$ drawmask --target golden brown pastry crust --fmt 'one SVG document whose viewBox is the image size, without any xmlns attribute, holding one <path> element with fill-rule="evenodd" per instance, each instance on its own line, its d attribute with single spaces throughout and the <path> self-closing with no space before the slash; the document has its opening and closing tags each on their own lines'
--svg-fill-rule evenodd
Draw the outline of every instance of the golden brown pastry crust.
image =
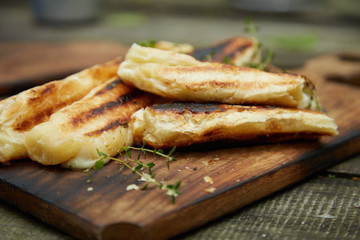
<svg viewBox="0 0 360 240">
<path fill-rule="evenodd" d="M 99 64 L 72 75 L 62 80 L 53 81 L 43 85 L 35 87 L 8 98 L 0 101 L 0 162 L 4 162 L 28 157 L 24 142 L 24 134 L 40 123 L 47 121 L 51 114 L 68 105 L 82 98 L 94 87 L 105 82 L 113 77 L 117 76 L 116 70 L 122 59 L 119 58 L 103 64 Z"/>
<path fill-rule="evenodd" d="M 248 141 L 255 139 L 279 139 L 279 136 L 291 138 L 298 138 L 306 135 L 317 136 L 337 134 L 337 127 L 333 120 L 323 113 L 306 110 L 283 108 L 219 104 L 178 103 L 155 105 L 138 111 L 132 116 L 131 125 L 136 143 L 141 145 L 144 140 L 147 145 L 157 148 L 170 148 L 174 146 L 188 146 L 193 144 L 224 140 Z"/>
<path fill-rule="evenodd" d="M 197 49 L 190 54 L 197 59 L 203 61 L 208 61 L 224 63 L 228 63 L 233 65 L 240 66 L 255 65 L 259 63 L 261 58 L 261 54 L 259 48 L 259 44 L 257 40 L 252 38 L 238 36 L 227 39 L 221 41 L 208 48 L 201 49 Z"/>
<path fill-rule="evenodd" d="M 282 73 L 273 73 L 262 71 L 257 69 L 224 64 L 211 62 L 201 62 L 188 55 L 152 48 L 142 47 L 134 43 L 126 55 L 125 61 L 121 63 L 118 72 L 119 76 L 127 83 L 135 86 L 143 90 L 148 91 L 161 96 L 175 99 L 179 101 L 214 102 L 229 103 L 229 104 L 266 105 L 314 109 L 318 106 L 317 97 L 314 98 L 312 83 L 306 78 L 298 74 Z"/>
<path fill-rule="evenodd" d="M 156 101 L 158 97 L 126 85 L 117 77 L 95 88 L 86 96 L 82 99 L 60 110 L 52 115 L 49 120 L 36 126 L 25 135 L 25 143 L 28 150 L 29 157 L 33 160 L 45 165 L 50 165 L 61 164 L 65 167 L 81 169 L 91 167 L 99 157 L 97 153 L 97 149 L 111 156 L 116 155 L 118 149 L 124 146 L 132 145 L 133 141 L 132 134 L 128 126 L 128 122 L 132 114 L 139 109 L 149 105 Z"/>
</svg>

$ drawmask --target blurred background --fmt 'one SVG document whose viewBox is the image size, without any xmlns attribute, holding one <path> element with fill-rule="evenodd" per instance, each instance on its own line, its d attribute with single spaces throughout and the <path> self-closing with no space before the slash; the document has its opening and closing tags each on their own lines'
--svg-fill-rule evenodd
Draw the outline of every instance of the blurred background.
<svg viewBox="0 0 360 240">
<path fill-rule="evenodd" d="M 162 0 L 8 0 L 1 0 L 0 5 L 0 42 L 34 41 L 39 42 L 88 41 L 110 41 L 127 45 L 134 42 L 152 39 L 191 43 L 196 47 L 204 47 L 222 39 L 238 35 L 244 35 L 244 20 L 245 16 L 251 16 L 254 23 L 258 27 L 260 41 L 268 48 L 276 53 L 275 62 L 283 67 L 290 67 L 299 65 L 304 59 L 318 54 L 337 51 L 360 51 L 360 0 L 319 0 L 315 1 L 307 0 L 177 0 L 170 1 Z"/>
<path fill-rule="evenodd" d="M 55 64 L 43 67 L 42 71 L 47 71 L 46 80 L 59 78 L 93 64 L 105 61 L 123 53 L 119 46 L 128 46 L 132 43 L 149 40 L 164 40 L 191 44 L 197 48 L 202 48 L 229 37 L 247 35 L 244 31 L 246 17 L 251 17 L 253 22 L 258 28 L 258 37 L 264 47 L 275 53 L 274 64 L 285 69 L 301 67 L 307 59 L 322 54 L 343 52 L 360 53 L 360 0 L 319 0 L 315 1 L 307 0 L 175 0 L 53 0 L 1 0 L 0 5 L 0 82 L 5 79 L 8 83 L 20 79 L 32 82 L 36 79 L 44 78 L 31 64 Z M 25 72 L 26 76 L 19 73 Z"/>
<path fill-rule="evenodd" d="M 96 63 L 104 62 L 122 54 L 131 43 L 149 40 L 165 40 L 182 43 L 189 43 L 198 48 L 208 47 L 218 41 L 235 36 L 247 35 L 244 30 L 246 17 L 250 16 L 253 22 L 258 28 L 258 37 L 264 46 L 275 53 L 274 64 L 282 68 L 300 68 L 307 59 L 324 54 L 347 52 L 360 55 L 360 0 L 354 0 L 217 0 L 49 0 L 0 0 L 0 99 L 39 83 L 61 78 Z M 50 236 L 54 239 L 65 239 L 62 234 L 55 238 L 56 233 L 47 226 L 37 223 L 31 218 L 25 221 L 24 216 L 7 205 L 1 204 L 0 208 L 2 223 L 0 229 L 12 239 L 45 239 Z"/>
</svg>

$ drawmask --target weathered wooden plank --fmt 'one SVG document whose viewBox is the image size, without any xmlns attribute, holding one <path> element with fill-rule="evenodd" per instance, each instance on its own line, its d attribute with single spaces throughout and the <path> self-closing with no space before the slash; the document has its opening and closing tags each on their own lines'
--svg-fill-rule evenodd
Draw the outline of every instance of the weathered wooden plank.
<svg viewBox="0 0 360 240">
<path fill-rule="evenodd" d="M 318 177 L 297 185 L 241 210 L 233 214 L 228 215 L 201 228 L 187 233 L 175 238 L 174 240 L 187 240 L 248 239 L 333 239 L 357 239 L 360 235 L 360 192 L 360 181 L 356 181 L 348 179 L 340 178 Z"/>
<path fill-rule="evenodd" d="M 329 173 L 336 174 L 342 174 L 349 175 L 349 177 L 360 177 L 360 156 L 357 156 L 353 158 L 343 162 L 327 170 Z"/>
</svg>

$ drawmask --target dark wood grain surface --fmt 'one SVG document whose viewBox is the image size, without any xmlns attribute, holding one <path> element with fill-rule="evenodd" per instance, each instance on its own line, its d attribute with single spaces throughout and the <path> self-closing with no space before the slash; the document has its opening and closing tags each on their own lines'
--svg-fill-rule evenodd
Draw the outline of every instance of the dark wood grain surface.
<svg viewBox="0 0 360 240">
<path fill-rule="evenodd" d="M 102 170 L 93 173 L 92 183 L 86 183 L 87 175 L 81 172 L 71 171 L 55 167 L 46 167 L 24 160 L 0 168 L 1 190 L 0 198 L 77 237 L 92 239 L 109 239 L 118 237 L 158 239 L 167 238 L 196 227 L 253 202 L 301 180 L 358 152 L 360 148 L 359 117 L 359 89 L 353 86 L 325 80 L 329 69 L 339 68 L 339 62 L 334 66 L 328 63 L 339 58 L 332 56 L 325 56 L 312 61 L 302 69 L 297 70 L 315 81 L 321 101 L 328 110 L 330 116 L 334 117 L 339 126 L 340 135 L 333 138 L 325 138 L 320 142 L 290 142 L 278 144 L 266 144 L 235 146 L 228 148 L 194 150 L 175 153 L 178 161 L 171 164 L 169 172 L 163 160 L 150 158 L 145 161 L 155 160 L 157 177 L 172 182 L 180 179 L 183 181 L 181 189 L 182 193 L 177 199 L 176 204 L 171 204 L 169 198 L 158 189 L 151 188 L 145 191 L 126 191 L 126 185 L 137 183 L 137 177 L 126 171 L 118 172 L 119 166 L 115 163 L 111 163 Z M 215 183 L 209 184 L 204 181 L 204 176 L 210 176 Z M 204 191 L 211 186 L 217 189 L 212 193 Z M 88 191 L 88 187 L 92 187 L 94 191 Z"/>
</svg>

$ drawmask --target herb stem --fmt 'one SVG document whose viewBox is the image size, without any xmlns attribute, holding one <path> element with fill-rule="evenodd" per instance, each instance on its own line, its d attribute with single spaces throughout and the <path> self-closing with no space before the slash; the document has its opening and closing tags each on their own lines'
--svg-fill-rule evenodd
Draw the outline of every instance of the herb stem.
<svg viewBox="0 0 360 240">
<path fill-rule="evenodd" d="M 146 152 L 150 152 L 156 155 L 158 155 L 167 159 L 166 163 L 169 169 L 169 161 L 176 161 L 175 157 L 171 157 L 171 155 L 175 150 L 175 146 L 166 156 L 161 149 L 157 150 L 157 149 L 152 150 L 144 148 L 145 144 L 141 148 L 133 147 L 122 147 L 118 152 L 120 155 L 124 150 L 126 155 L 125 155 L 124 159 L 121 159 L 109 156 L 105 153 L 101 152 L 97 149 L 98 155 L 100 156 L 92 168 L 95 170 L 103 169 L 104 165 L 104 160 L 106 159 L 118 162 L 132 170 L 132 172 L 140 176 L 146 183 L 142 190 L 146 189 L 148 183 L 152 183 L 157 186 L 161 189 L 166 191 L 166 194 L 170 196 L 172 200 L 172 203 L 175 203 L 175 198 L 180 194 L 179 190 L 180 184 L 181 186 L 181 181 L 179 181 L 175 184 L 165 184 L 161 182 L 158 182 L 155 180 L 151 170 L 155 165 L 153 162 L 146 164 L 142 163 L 139 159 L 140 159 L 140 151 L 143 152 L 145 159 L 146 157 Z M 132 155 L 130 150 L 135 150 L 139 151 L 137 156 L 137 160 L 133 160 L 130 155 Z M 88 174 L 88 182 L 91 182 L 91 176 L 89 172 L 91 168 L 89 168 L 83 171 Z M 133 167 L 125 161 L 129 161 L 133 163 L 138 164 Z M 143 168 L 147 168 L 148 173 L 140 172 Z"/>
<path fill-rule="evenodd" d="M 135 169 L 127 163 L 126 164 L 126 160 L 122 160 L 117 158 L 111 157 L 106 157 L 107 159 L 112 160 L 118 162 L 119 162 L 125 166 L 130 169 L 132 169 L 133 173 L 135 173 L 147 181 L 150 179 L 148 178 L 150 177 L 146 176 L 137 170 Z M 162 184 L 155 181 L 150 181 L 159 187 L 162 187 Z M 137 162 L 136 161 L 129 159 L 127 159 L 133 162 Z"/>
</svg>

